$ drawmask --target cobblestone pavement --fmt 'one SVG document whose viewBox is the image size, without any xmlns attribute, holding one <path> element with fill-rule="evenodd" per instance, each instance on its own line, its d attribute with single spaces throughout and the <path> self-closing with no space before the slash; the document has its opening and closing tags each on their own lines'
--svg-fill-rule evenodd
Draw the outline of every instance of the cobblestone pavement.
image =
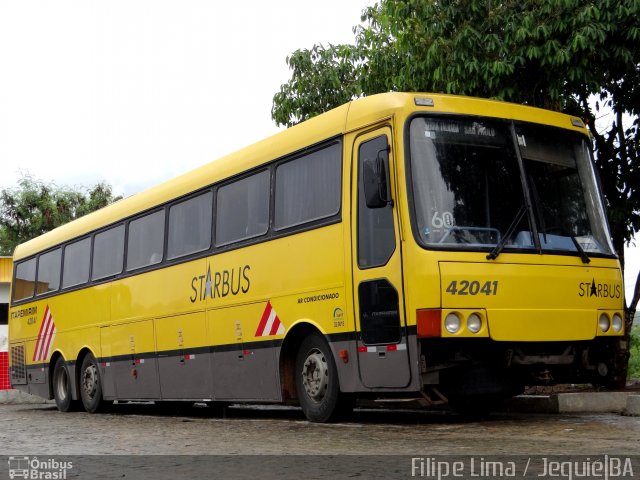
<svg viewBox="0 0 640 480">
<path fill-rule="evenodd" d="M 539 455 L 561 454 L 568 455 L 640 455 L 640 418 L 609 414 L 554 415 L 532 414 L 495 414 L 480 421 L 471 421 L 450 413 L 440 412 L 373 410 L 357 410 L 349 422 L 333 424 L 314 424 L 306 421 L 298 409 L 283 407 L 256 407 L 236 406 L 229 408 L 223 418 L 205 407 L 173 412 L 151 405 L 115 405 L 111 413 L 89 414 L 83 412 L 61 413 L 52 405 L 0 405 L 0 455 L 205 455 L 277 455 L 281 454 L 318 455 L 491 455 L 506 454 Z"/>
</svg>

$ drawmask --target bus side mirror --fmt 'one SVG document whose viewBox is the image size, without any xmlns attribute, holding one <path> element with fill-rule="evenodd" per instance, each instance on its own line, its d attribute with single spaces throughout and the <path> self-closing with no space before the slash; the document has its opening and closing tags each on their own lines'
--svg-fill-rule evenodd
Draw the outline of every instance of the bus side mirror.
<svg viewBox="0 0 640 480">
<path fill-rule="evenodd" d="M 388 183 L 389 185 L 389 178 L 386 159 L 387 149 L 379 151 L 376 159 L 368 159 L 363 162 L 363 180 L 365 203 L 368 208 L 382 208 L 392 203 L 389 192 Z"/>
</svg>

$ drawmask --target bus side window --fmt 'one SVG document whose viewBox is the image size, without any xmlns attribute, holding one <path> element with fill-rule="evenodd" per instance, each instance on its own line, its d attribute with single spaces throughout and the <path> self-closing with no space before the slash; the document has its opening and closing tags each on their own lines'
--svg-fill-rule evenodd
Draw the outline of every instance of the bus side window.
<svg viewBox="0 0 640 480">
<path fill-rule="evenodd" d="M 13 301 L 17 301 L 33 297 L 35 290 L 36 264 L 36 258 L 31 259 L 17 264 L 15 278 L 13 282 Z"/>
<path fill-rule="evenodd" d="M 129 228 L 127 250 L 127 271 L 128 271 L 162 262 L 162 254 L 164 246 L 164 232 L 165 214 L 164 210 L 160 210 L 140 218 L 134 220 L 129 223 Z"/>
<path fill-rule="evenodd" d="M 212 192 L 209 191 L 171 206 L 169 212 L 168 243 L 167 257 L 171 259 L 202 251 L 208 249 L 211 244 L 212 200 Z M 157 252 L 153 254 L 150 263 L 157 263 L 162 259 L 157 257 Z"/>
<path fill-rule="evenodd" d="M 340 143 L 334 143 L 322 149 L 280 164 L 276 167 L 274 229 L 279 230 L 330 217 L 339 213 L 341 205 L 341 178 L 342 148 Z"/>
<path fill-rule="evenodd" d="M 270 170 L 265 170 L 222 186 L 217 191 L 216 216 L 216 246 L 222 246 L 242 240 L 259 236 L 264 234 L 268 231 L 270 184 Z"/>
<path fill-rule="evenodd" d="M 62 253 L 61 247 L 39 256 L 38 263 L 38 276 L 36 294 L 39 295 L 59 290 L 60 285 L 61 261 Z"/>
<path fill-rule="evenodd" d="M 391 203 L 382 208 L 367 208 L 364 191 L 363 174 L 366 160 L 374 160 L 381 155 L 388 171 L 389 166 L 387 153 L 388 145 L 387 137 L 383 135 L 363 143 L 359 146 L 358 173 L 358 265 L 362 268 L 367 268 L 385 265 L 391 257 L 395 249 L 395 239 L 392 207 Z"/>
<path fill-rule="evenodd" d="M 94 280 L 116 275 L 122 272 L 124 252 L 124 240 L 125 228 L 123 224 L 99 233 L 94 236 L 94 243 L 92 265 L 92 279 Z"/>
<path fill-rule="evenodd" d="M 80 285 L 89 281 L 91 241 L 91 237 L 87 237 L 79 241 L 69 244 L 65 246 L 62 287 L 65 288 Z"/>
</svg>

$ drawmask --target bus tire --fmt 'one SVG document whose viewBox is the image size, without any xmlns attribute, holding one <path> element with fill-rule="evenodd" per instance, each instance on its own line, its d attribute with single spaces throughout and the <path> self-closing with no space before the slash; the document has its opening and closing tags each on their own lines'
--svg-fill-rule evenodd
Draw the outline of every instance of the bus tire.
<svg viewBox="0 0 640 480">
<path fill-rule="evenodd" d="M 72 385 L 71 378 L 64 359 L 60 356 L 56 362 L 53 370 L 52 387 L 54 397 L 56 405 L 59 411 L 64 412 L 68 412 L 74 410 L 76 405 L 72 398 Z"/>
<path fill-rule="evenodd" d="M 81 399 L 85 410 L 89 413 L 95 413 L 101 410 L 104 404 L 103 399 L 100 371 L 99 365 L 93 355 L 90 353 L 83 358 L 79 379 L 79 387 Z"/>
<path fill-rule="evenodd" d="M 330 348 L 324 338 L 319 333 L 305 337 L 300 346 L 296 358 L 295 377 L 298 400 L 303 411 L 308 420 L 314 422 L 326 422 L 334 419 L 342 411 L 340 407 L 341 396 L 339 385 L 336 365 Z"/>
</svg>

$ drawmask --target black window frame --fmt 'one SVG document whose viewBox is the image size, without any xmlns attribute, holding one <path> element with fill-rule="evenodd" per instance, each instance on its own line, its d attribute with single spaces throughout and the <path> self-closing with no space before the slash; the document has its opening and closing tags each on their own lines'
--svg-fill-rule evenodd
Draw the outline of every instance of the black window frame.
<svg viewBox="0 0 640 480">
<path fill-rule="evenodd" d="M 63 262 L 64 250 L 63 246 L 58 246 L 48 250 L 41 253 L 37 255 L 36 277 L 35 288 L 35 297 L 39 298 L 49 294 L 54 294 L 62 289 L 62 280 Z M 42 257 L 46 255 L 50 254 L 56 251 L 56 250 L 60 250 L 60 258 L 58 274 L 58 286 L 56 289 L 41 293 L 38 293 L 38 285 L 40 273 L 40 262 Z"/>
<path fill-rule="evenodd" d="M 152 268 L 163 264 L 166 260 L 167 238 L 167 227 L 168 217 L 167 212 L 169 204 L 165 204 L 160 207 L 149 210 L 127 220 L 126 233 L 125 235 L 126 239 L 124 259 L 124 271 L 128 273 L 148 270 Z M 162 222 L 163 226 L 163 232 L 162 237 L 163 241 L 162 250 L 162 256 L 158 262 L 142 264 L 131 268 L 129 268 L 129 243 L 131 236 L 131 224 L 157 213 L 163 213 L 164 217 Z"/>
<path fill-rule="evenodd" d="M 11 293 L 11 304 L 18 303 L 25 303 L 29 300 L 35 298 L 37 275 L 37 256 L 34 255 L 15 263 L 13 271 Z M 34 272 L 33 287 L 31 295 L 24 297 L 19 298 L 21 299 L 15 299 L 15 293 L 17 272 L 20 266 L 29 262 L 33 260 L 35 267 Z"/>
<path fill-rule="evenodd" d="M 90 282 L 98 282 L 115 277 L 123 273 L 125 264 L 127 241 L 127 228 L 126 223 L 121 221 L 115 224 L 110 225 L 107 227 L 93 233 L 92 236 L 91 263 L 91 267 Z M 94 277 L 95 270 L 96 238 L 100 235 L 111 231 L 119 227 L 123 227 L 123 249 L 121 267 L 119 272 L 105 275 L 98 277 Z"/>
<path fill-rule="evenodd" d="M 177 260 L 190 257 L 198 254 L 202 252 L 206 252 L 211 250 L 214 240 L 213 226 L 215 222 L 214 200 L 215 194 L 213 187 L 208 187 L 179 198 L 165 205 L 165 220 L 164 235 L 163 258 L 161 263 L 165 262 L 173 263 Z M 209 237 L 207 246 L 201 249 L 172 256 L 169 255 L 171 218 L 171 212 L 173 208 L 208 194 L 212 195 L 209 201 L 210 212 Z M 126 247 L 129 246 L 127 241 Z"/>
<path fill-rule="evenodd" d="M 327 219 L 331 219 L 341 214 L 342 210 L 343 191 L 344 181 L 344 158 L 343 143 L 340 139 L 333 141 L 328 141 L 312 149 L 306 150 L 297 155 L 294 155 L 276 162 L 273 167 L 272 178 L 271 207 L 271 216 L 270 221 L 271 229 L 275 232 L 297 231 L 300 228 L 304 229 L 304 225 L 314 225 L 317 223 L 321 223 Z M 337 211 L 317 217 L 311 218 L 296 223 L 279 226 L 276 225 L 276 198 L 278 190 L 278 169 L 284 165 L 297 161 L 308 159 L 309 156 L 330 148 L 337 145 L 339 156 L 339 176 L 338 181 L 339 187 Z"/>
<path fill-rule="evenodd" d="M 65 243 L 63 247 L 62 264 L 62 275 L 60 289 L 61 291 L 65 291 L 76 288 L 76 289 L 91 282 L 92 255 L 93 245 L 93 235 L 86 235 L 74 239 Z M 74 245 L 89 240 L 89 250 L 87 262 L 89 267 L 87 277 L 87 279 L 83 281 L 69 285 L 65 285 L 65 264 L 67 256 L 67 249 Z"/>
<path fill-rule="evenodd" d="M 235 244 L 239 244 L 243 245 L 249 243 L 253 240 L 268 235 L 272 227 L 272 219 L 271 198 L 273 194 L 273 168 L 268 166 L 249 171 L 245 174 L 236 177 L 232 180 L 221 183 L 216 186 L 214 194 L 214 219 L 213 223 L 214 227 L 214 237 L 213 242 L 214 250 L 218 250 Z M 267 204 L 267 216 L 268 214 L 266 229 L 262 232 L 244 237 L 218 243 L 218 222 L 219 218 L 218 213 L 218 201 L 220 190 L 265 172 L 267 173 L 269 182 Z"/>
</svg>

